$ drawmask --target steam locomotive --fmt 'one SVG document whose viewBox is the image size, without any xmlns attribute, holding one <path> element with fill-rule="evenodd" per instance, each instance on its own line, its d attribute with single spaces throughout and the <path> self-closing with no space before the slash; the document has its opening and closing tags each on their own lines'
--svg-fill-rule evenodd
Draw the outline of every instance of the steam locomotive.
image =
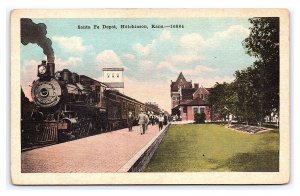
<svg viewBox="0 0 300 196">
<path fill-rule="evenodd" d="M 37 80 L 33 82 L 31 92 L 32 98 L 35 106 L 33 110 L 29 121 L 22 121 L 21 125 L 22 133 L 22 147 L 30 144 L 58 142 L 63 142 L 105 132 L 127 127 L 127 119 L 130 111 L 135 118 L 141 110 L 155 114 L 160 113 L 159 109 L 155 110 L 146 106 L 144 103 L 125 95 L 113 89 L 109 89 L 107 85 L 84 75 L 79 75 L 66 69 L 55 72 L 55 63 L 43 61 L 38 67 Z"/>
</svg>

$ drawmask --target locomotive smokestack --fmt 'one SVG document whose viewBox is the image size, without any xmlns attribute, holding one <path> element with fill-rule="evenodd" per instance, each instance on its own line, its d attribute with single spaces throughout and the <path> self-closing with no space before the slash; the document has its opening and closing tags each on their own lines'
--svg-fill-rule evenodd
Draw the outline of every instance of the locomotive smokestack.
<svg viewBox="0 0 300 196">
<path fill-rule="evenodd" d="M 54 52 L 52 46 L 52 42 L 47 36 L 46 38 L 47 30 L 47 26 L 43 23 L 37 23 L 39 24 L 34 23 L 31 19 L 27 18 L 22 18 L 21 21 L 21 42 L 23 45 L 27 45 L 29 43 L 36 44 L 42 48 L 43 49 L 43 53 L 47 56 L 47 61 L 53 63 L 55 59 L 54 54 Z"/>
<path fill-rule="evenodd" d="M 49 75 L 50 77 L 54 77 L 55 73 L 55 63 L 53 62 L 48 62 L 47 65 L 49 69 Z"/>
</svg>

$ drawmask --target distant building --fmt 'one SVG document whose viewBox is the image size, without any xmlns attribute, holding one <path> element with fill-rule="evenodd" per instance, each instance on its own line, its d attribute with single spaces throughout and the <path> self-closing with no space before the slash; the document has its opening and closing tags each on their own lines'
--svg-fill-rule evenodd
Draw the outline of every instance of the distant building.
<svg viewBox="0 0 300 196">
<path fill-rule="evenodd" d="M 108 87 L 110 89 L 118 90 L 119 92 L 124 93 L 124 80 L 123 76 L 124 68 L 104 68 L 102 69 L 103 73 L 103 83 L 105 83 Z"/>
<path fill-rule="evenodd" d="M 212 108 L 210 103 L 208 101 L 208 97 L 210 88 L 206 88 L 202 86 L 199 86 L 199 83 L 192 84 L 192 81 L 187 81 L 181 72 L 175 82 L 171 81 L 170 90 L 171 88 L 171 101 L 172 115 L 176 115 L 184 121 L 190 120 L 194 120 L 194 113 L 200 113 L 204 112 L 206 115 L 206 121 L 211 121 L 213 116 Z"/>
</svg>

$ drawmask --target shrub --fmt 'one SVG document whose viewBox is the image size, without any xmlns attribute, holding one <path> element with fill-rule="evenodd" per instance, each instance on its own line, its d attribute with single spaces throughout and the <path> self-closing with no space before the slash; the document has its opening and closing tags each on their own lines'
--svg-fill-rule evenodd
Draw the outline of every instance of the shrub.
<svg viewBox="0 0 300 196">
<path fill-rule="evenodd" d="M 205 113 L 203 112 L 201 113 L 195 113 L 194 115 L 194 119 L 195 123 L 200 124 L 201 123 L 205 123 L 206 117 Z"/>
</svg>

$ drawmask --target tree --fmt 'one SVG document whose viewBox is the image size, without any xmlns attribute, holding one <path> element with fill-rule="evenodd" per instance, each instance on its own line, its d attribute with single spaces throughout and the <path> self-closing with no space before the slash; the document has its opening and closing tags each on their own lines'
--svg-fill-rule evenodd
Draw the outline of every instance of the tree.
<svg viewBox="0 0 300 196">
<path fill-rule="evenodd" d="M 262 106 L 262 114 L 265 115 L 269 114 L 275 109 L 277 112 L 279 109 L 279 64 L 280 60 L 279 51 L 279 18 L 273 17 L 265 17 L 261 18 L 254 18 L 248 19 L 252 25 L 250 29 L 250 35 L 243 41 L 243 45 L 249 55 L 257 58 L 253 65 L 253 68 L 256 69 L 258 82 L 255 87 L 257 88 L 259 96 Z"/>
<path fill-rule="evenodd" d="M 205 123 L 206 118 L 206 114 L 203 112 L 199 113 L 195 113 L 194 116 L 194 120 L 196 124 Z"/>
<path fill-rule="evenodd" d="M 34 104 L 31 102 L 29 100 L 25 95 L 23 90 L 21 87 L 21 118 L 24 119 L 29 119 L 31 115 L 32 109 L 34 108 Z"/>
<path fill-rule="evenodd" d="M 225 83 L 221 84 L 217 82 L 213 88 L 212 88 L 208 97 L 208 100 L 211 104 L 214 109 L 215 110 L 219 112 L 223 117 L 225 119 L 228 114 L 230 114 L 231 110 L 233 110 L 233 105 L 234 95 L 232 91 L 230 90 L 232 89 L 230 85 L 230 84 L 223 82 Z"/>
<path fill-rule="evenodd" d="M 22 88 L 21 89 L 21 103 L 24 104 L 28 104 L 30 102 L 28 98 L 26 97 L 24 92 Z"/>
<path fill-rule="evenodd" d="M 256 87 L 255 83 L 257 83 L 257 76 L 256 69 L 251 68 L 253 67 L 248 67 L 247 69 L 235 72 L 235 79 L 232 85 L 234 89 L 234 91 L 236 95 L 236 108 L 235 112 L 233 112 L 234 115 L 238 117 L 240 121 L 245 122 L 248 124 L 250 122 L 259 121 L 261 118 L 261 105 L 260 100 L 262 99 L 258 96 L 260 95 Z"/>
<path fill-rule="evenodd" d="M 279 18 L 251 18 L 249 20 L 252 25 L 250 29 L 250 35 L 242 43 L 248 55 L 256 57 L 257 60 L 250 66 L 243 70 L 236 71 L 234 75 L 236 79 L 231 83 L 224 83 L 222 84 L 216 83 L 209 96 L 209 100 L 213 107 L 224 116 L 232 114 L 239 118 L 240 121 L 247 122 L 257 122 L 261 124 L 265 116 L 275 111 L 278 112 L 279 108 L 279 26 Z"/>
</svg>

